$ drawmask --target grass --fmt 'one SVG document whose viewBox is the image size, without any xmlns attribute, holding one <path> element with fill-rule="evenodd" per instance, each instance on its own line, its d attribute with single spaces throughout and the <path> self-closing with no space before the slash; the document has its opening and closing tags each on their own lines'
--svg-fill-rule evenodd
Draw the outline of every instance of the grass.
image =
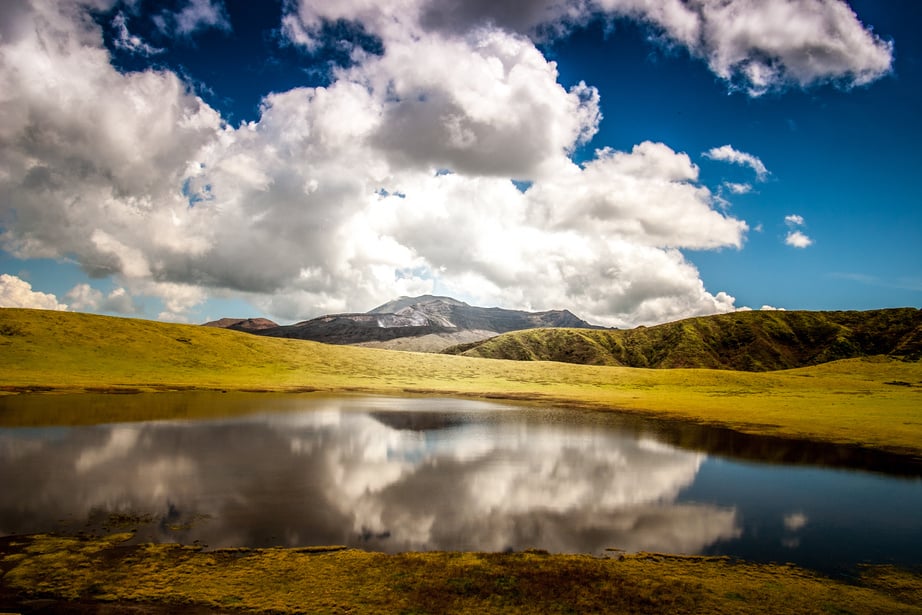
<svg viewBox="0 0 922 615">
<path fill-rule="evenodd" d="M 895 358 L 917 360 L 922 356 L 922 311 L 914 308 L 894 308 L 868 311 L 750 311 L 691 318 L 650 327 L 639 327 L 627 330 L 598 330 L 553 328 L 516 331 L 485 340 L 446 349 L 446 353 L 480 357 L 525 360 L 548 360 L 595 365 L 666 368 L 707 368 L 752 371 L 769 371 L 809 366 L 836 360 L 877 355 L 889 355 Z"/>
<path fill-rule="evenodd" d="M 544 362 L 518 362 L 347 347 L 262 337 L 219 329 L 69 313 L 0 308 L 0 390 L 12 395 L 27 392 L 123 392 L 194 390 L 355 392 L 443 395 L 533 400 L 725 425 L 747 432 L 839 442 L 922 456 L 922 365 L 883 358 L 839 361 L 797 370 L 757 373 L 696 369 L 659 370 Z M 221 611 L 350 613 L 615 612 L 638 613 L 922 613 L 922 575 L 882 566 L 869 567 L 852 584 L 830 579 L 790 566 L 748 564 L 725 559 L 642 554 L 603 558 L 580 555 L 453 553 L 411 553 L 391 555 L 338 548 L 302 550 L 273 549 L 208 551 L 178 544 L 123 546 L 130 532 L 102 538 L 40 536 L 0 538 L 0 610 L 18 610 L 34 603 L 69 612 L 96 612 L 98 607 L 148 613 Z M 30 403 L 5 404 L 0 396 L 0 425 L 32 425 L 135 420 L 159 413 L 158 395 L 138 396 L 139 404 L 104 404 L 82 416 L 72 414 L 50 415 L 42 411 L 43 394 L 17 397 Z M 234 408 L 189 404 L 191 415 L 234 412 Z"/>
<path fill-rule="evenodd" d="M 839 361 L 801 369 L 759 373 L 702 369 L 650 369 L 482 359 L 318 344 L 306 341 L 266 338 L 229 330 L 73 313 L 0 308 L 0 391 L 11 393 L 34 391 L 127 392 L 196 389 L 224 390 L 366 392 L 401 395 L 411 393 L 531 400 L 644 414 L 728 426 L 743 432 L 809 439 L 862 446 L 922 456 L 922 363 L 877 357 Z M 3 411 L 0 420 L 3 424 L 33 424 L 31 417 Z M 59 417 L 60 421 L 81 422 L 78 417 Z"/>
<path fill-rule="evenodd" d="M 5 572 L 0 585 L 0 608 L 14 608 L 26 601 L 46 599 L 57 607 L 107 605 L 118 608 L 161 607 L 162 611 L 224 609 L 270 613 L 578 613 L 601 612 L 634 613 L 922 613 L 922 577 L 885 566 L 868 567 L 853 583 L 832 580 L 789 565 L 756 565 L 717 558 L 638 554 L 607 558 L 527 552 L 508 554 L 431 552 L 390 555 L 341 548 L 233 550 L 204 551 L 200 548 L 168 544 L 121 546 L 131 533 L 99 538 L 66 538 L 43 535 L 0 539 L 0 568 Z"/>
</svg>

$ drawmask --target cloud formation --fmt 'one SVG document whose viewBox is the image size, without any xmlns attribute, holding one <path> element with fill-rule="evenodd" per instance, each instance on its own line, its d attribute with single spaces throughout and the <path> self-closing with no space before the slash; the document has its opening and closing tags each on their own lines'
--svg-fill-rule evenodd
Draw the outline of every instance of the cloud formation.
<svg viewBox="0 0 922 615">
<path fill-rule="evenodd" d="M 756 174 L 758 181 L 764 181 L 769 173 L 763 162 L 757 157 L 751 154 L 739 151 L 729 145 L 724 146 L 712 148 L 703 154 L 706 158 L 750 167 Z M 733 184 L 728 184 L 728 186 L 734 193 L 744 193 L 749 190 L 740 190 L 740 187 L 747 185 Z"/>
<path fill-rule="evenodd" d="M 801 215 L 795 214 L 786 215 L 784 220 L 789 230 L 788 231 L 785 238 L 785 244 L 800 249 L 806 248 L 813 244 L 813 240 L 798 228 L 805 225 L 805 220 Z"/>
<path fill-rule="evenodd" d="M 805 87 L 831 81 L 851 88 L 869 83 L 892 71 L 893 43 L 880 39 L 862 24 L 852 9 L 843 0 L 690 0 L 524 0 L 514 3 L 450 0 L 399 0 L 383 3 L 370 3 L 359 0 L 324 3 L 300 0 L 285 24 L 296 41 L 313 46 L 324 21 L 343 20 L 359 22 L 378 35 L 390 37 L 396 29 L 415 28 L 428 31 L 460 33 L 488 26 L 539 38 L 558 36 L 600 15 L 609 18 L 628 18 L 648 24 L 664 44 L 684 48 L 694 56 L 702 59 L 717 76 L 754 97 L 790 86 Z"/>
<path fill-rule="evenodd" d="M 0 307 L 29 308 L 55 310 L 66 310 L 68 305 L 59 303 L 55 295 L 41 292 L 33 291 L 30 283 L 16 276 L 8 274 L 0 274 Z"/>
<path fill-rule="evenodd" d="M 596 0 L 591 3 L 612 14 L 636 17 L 660 29 L 668 42 L 688 49 L 692 54 L 705 60 L 712 71 L 727 82 L 753 96 L 790 86 L 804 87 L 831 81 L 850 87 L 867 84 L 891 72 L 893 53 L 892 43 L 882 40 L 861 24 L 853 10 L 842 0 L 782 0 L 771 2 L 759 0 L 667 0 Z"/>
<path fill-rule="evenodd" d="M 188 0 L 187 4 L 180 10 L 174 13 L 164 11 L 158 17 L 157 23 L 161 31 L 165 34 L 169 34 L 173 31 L 181 36 L 189 36 L 202 29 L 213 28 L 228 31 L 232 28 L 222 0 Z"/>
<path fill-rule="evenodd" d="M 725 202 L 700 183 L 694 161 L 663 143 L 643 142 L 626 152 L 603 148 L 582 166 L 571 161 L 571 152 L 594 137 L 601 121 L 598 90 L 583 82 L 567 90 L 559 83 L 557 68 L 535 47 L 535 37 L 556 35 L 601 13 L 645 21 L 704 59 L 719 76 L 732 81 L 743 74 L 754 91 L 790 82 L 805 85 L 830 78 L 865 82 L 889 68 L 889 47 L 867 32 L 842 2 L 822 1 L 772 4 L 741 2 L 654 3 L 636 0 L 525 2 L 512 12 L 502 3 L 401 0 L 381 4 L 361 1 L 292 3 L 281 25 L 292 43 L 315 48 L 324 23 L 342 18 L 383 41 L 381 55 L 354 49 L 352 65 L 334 70 L 329 85 L 266 94 L 258 121 L 231 127 L 170 70 L 121 73 L 112 66 L 98 26 L 86 16 L 87 2 L 24 0 L 4 20 L 0 64 L 0 186 L 0 247 L 20 258 L 67 256 L 76 260 L 91 277 L 113 277 L 126 296 L 160 297 L 165 319 L 178 319 L 213 293 L 243 297 L 278 320 L 295 320 L 335 311 L 364 310 L 394 296 L 437 291 L 479 303 L 531 309 L 568 308 L 597 323 L 624 326 L 733 310 L 733 296 L 708 291 L 682 249 L 741 248 L 748 226 L 725 211 Z M 213 0 L 191 0 L 175 14 L 159 14 L 162 31 L 188 37 L 203 28 L 231 28 L 222 4 Z M 126 299 L 73 290 L 75 305 L 129 307 Z M 767 174 L 759 159 L 724 145 L 713 154 Z M 124 27 L 117 42 L 140 53 L 154 53 Z M 799 25 L 795 32 L 776 32 L 782 17 Z M 98 1 L 96 10 L 112 9 L 118 3 Z M 512 180 L 532 182 L 523 193 Z"/>
<path fill-rule="evenodd" d="M 114 40 L 114 46 L 118 49 L 145 56 L 150 56 L 162 53 L 164 49 L 154 47 L 144 41 L 138 36 L 130 33 L 127 26 L 127 19 L 124 13 L 119 11 L 112 20 L 112 25 L 115 29 L 117 34 Z"/>
<path fill-rule="evenodd" d="M 86 283 L 76 285 L 64 296 L 69 302 L 69 309 L 75 311 L 99 311 L 108 313 L 129 314 L 136 314 L 139 310 L 133 299 L 124 288 L 116 288 L 106 295 Z"/>
</svg>

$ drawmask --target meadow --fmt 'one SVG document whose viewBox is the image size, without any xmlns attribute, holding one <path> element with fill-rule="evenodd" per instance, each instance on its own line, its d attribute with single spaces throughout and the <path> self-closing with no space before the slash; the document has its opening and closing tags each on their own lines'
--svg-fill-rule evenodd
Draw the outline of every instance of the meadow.
<svg viewBox="0 0 922 615">
<path fill-rule="evenodd" d="M 0 392 L 134 392 L 190 389 L 293 392 L 352 392 L 398 395 L 417 394 L 519 400 L 632 413 L 725 426 L 744 432 L 861 446 L 916 456 L 922 455 L 922 363 L 881 357 L 841 360 L 805 368 L 768 372 L 750 372 L 703 369 L 652 369 L 484 359 L 320 344 L 306 341 L 269 338 L 220 329 L 85 314 L 0 308 Z M 2 424 L 33 424 L 39 417 L 3 415 Z M 70 416 L 58 420 L 80 423 L 82 417 Z M 120 420 L 117 415 L 97 420 Z"/>
<path fill-rule="evenodd" d="M 0 308 L 0 394 L 28 396 L 36 404 L 17 404 L 0 412 L 0 426 L 30 426 L 165 418 L 155 404 L 141 405 L 150 416 L 121 414 L 116 403 L 87 415 L 33 412 L 49 394 L 86 392 L 124 394 L 185 390 L 358 393 L 476 397 L 544 403 L 728 426 L 740 431 L 853 445 L 918 456 L 922 454 L 922 365 L 880 357 L 844 360 L 801 369 L 760 373 L 702 369 L 650 369 L 485 359 L 325 345 L 304 341 L 267 338 L 220 329 L 81 314 Z M 789 565 L 754 564 L 719 558 L 614 553 L 609 557 L 542 553 L 409 553 L 390 555 L 340 548 L 233 550 L 207 551 L 198 546 L 121 544 L 132 535 L 129 521 L 119 534 L 107 536 L 7 536 L 0 539 L 0 610 L 21 610 L 33 604 L 74 613 L 125 610 L 145 613 L 233 611 L 362 613 L 519 612 L 604 612 L 841 613 L 922 612 L 922 574 L 883 566 L 868 566 L 850 580 L 832 579 Z"/>
<path fill-rule="evenodd" d="M 789 565 L 757 565 L 720 558 L 672 556 L 661 554 L 617 554 L 604 558 L 581 555 L 553 555 L 536 551 L 509 554 L 432 552 L 389 555 L 335 547 L 321 548 L 206 551 L 199 547 L 170 544 L 121 546 L 132 534 L 120 533 L 97 539 L 40 536 L 0 539 L 0 570 L 6 573 L 0 586 L 0 608 L 21 608 L 23 595 L 55 612 L 94 613 L 104 604 L 110 612 L 161 613 L 182 612 L 341 613 L 753 613 L 797 614 L 814 613 L 922 613 L 922 583 L 916 575 L 887 566 L 870 566 L 849 582 L 832 580 Z"/>
</svg>

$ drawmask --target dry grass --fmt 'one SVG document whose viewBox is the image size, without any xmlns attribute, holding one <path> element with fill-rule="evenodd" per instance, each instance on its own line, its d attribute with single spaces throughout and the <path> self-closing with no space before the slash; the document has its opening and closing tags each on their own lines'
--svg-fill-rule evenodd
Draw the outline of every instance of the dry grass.
<svg viewBox="0 0 922 615">
<path fill-rule="evenodd" d="M 629 411 L 728 426 L 746 432 L 852 444 L 918 455 L 922 454 L 922 363 L 879 358 L 845 360 L 797 370 L 757 373 L 699 369 L 660 370 L 541 362 L 504 361 L 326 345 L 303 341 L 268 338 L 220 329 L 80 314 L 0 308 L 0 391 L 141 391 L 183 389 L 360 392 L 470 396 L 545 401 L 603 409 Z M 15 420 L 5 413 L 0 419 L 8 424 Z"/>
<path fill-rule="evenodd" d="M 887 567 L 871 567 L 856 584 L 841 583 L 791 566 L 742 564 L 725 559 L 641 554 L 605 559 L 582 555 L 550 555 L 538 552 L 506 554 L 432 552 L 391 555 L 344 549 L 282 549 L 205 551 L 176 545 L 118 546 L 130 533 L 94 540 L 41 536 L 6 539 L 0 544 L 0 565 L 5 572 L 0 595 L 8 608 L 28 599 L 47 598 L 66 604 L 158 605 L 177 610 L 204 608 L 270 613 L 595 613 L 922 613 L 922 577 Z"/>
</svg>

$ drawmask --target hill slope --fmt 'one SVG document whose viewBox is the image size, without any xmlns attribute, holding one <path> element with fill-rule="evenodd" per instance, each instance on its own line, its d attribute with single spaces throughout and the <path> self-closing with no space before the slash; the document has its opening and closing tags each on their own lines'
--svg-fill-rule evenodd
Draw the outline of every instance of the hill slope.
<svg viewBox="0 0 922 615">
<path fill-rule="evenodd" d="M 26 404 L 21 412 L 5 407 L 3 394 L 39 390 L 128 392 L 171 389 L 203 389 L 348 392 L 357 391 L 404 395 L 408 393 L 532 400 L 607 410 L 636 411 L 668 418 L 723 425 L 744 432 L 848 443 L 922 456 L 922 421 L 918 420 L 922 387 L 922 362 L 893 361 L 884 358 L 838 361 L 799 370 L 764 373 L 680 369 L 660 370 L 514 361 L 487 361 L 455 356 L 388 351 L 264 337 L 217 328 L 52 311 L 0 308 L 0 425 L 72 424 L 136 420 L 123 403 L 100 403 L 90 413 L 82 403 L 74 405 L 71 416 L 51 416 L 41 411 L 40 396 L 30 396 L 36 408 Z M 205 403 L 199 412 L 227 413 L 226 403 Z M 190 418 L 192 405 L 178 413 L 158 414 L 158 418 Z"/>
<path fill-rule="evenodd" d="M 593 326 L 565 310 L 536 312 L 476 307 L 448 297 L 425 295 L 417 297 L 402 297 L 361 314 L 336 314 L 323 316 L 292 325 L 261 329 L 252 332 L 267 336 L 307 340 L 343 345 L 358 344 L 405 350 L 438 351 L 457 343 L 485 339 L 505 332 L 542 327 L 589 328 Z"/>
<path fill-rule="evenodd" d="M 915 359 L 922 357 L 922 312 L 914 307 L 866 311 L 751 311 L 694 318 L 652 327 L 641 327 L 629 330 L 598 330 L 544 329 L 509 333 L 483 341 L 447 348 L 446 353 L 487 358 L 556 361 L 581 364 L 657 368 L 680 368 L 684 367 L 762 371 L 796 368 L 842 359 L 878 355 Z"/>
</svg>

